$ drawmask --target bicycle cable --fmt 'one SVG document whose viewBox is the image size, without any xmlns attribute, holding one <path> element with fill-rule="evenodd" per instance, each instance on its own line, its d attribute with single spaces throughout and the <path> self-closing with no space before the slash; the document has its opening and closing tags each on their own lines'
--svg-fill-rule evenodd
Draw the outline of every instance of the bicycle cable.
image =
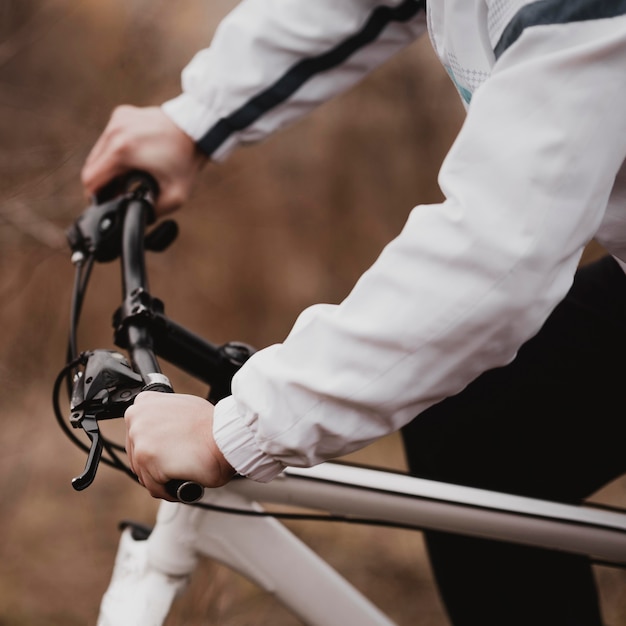
<svg viewBox="0 0 626 626">
<path fill-rule="evenodd" d="M 65 380 L 67 387 L 67 396 L 71 397 L 73 381 L 78 367 L 85 364 L 88 353 L 84 352 L 78 353 L 77 342 L 77 331 L 89 281 L 95 260 L 93 255 L 81 255 L 74 258 L 75 271 L 70 312 L 70 323 L 66 355 L 67 363 L 58 374 L 53 387 L 53 409 L 56 420 L 67 437 L 84 452 L 89 452 L 89 447 L 79 439 L 68 425 L 63 415 L 60 404 L 60 398 L 61 386 Z M 125 473 L 136 481 L 136 477 L 127 465 L 117 456 L 117 452 L 125 452 L 124 446 L 102 436 L 103 447 L 110 458 L 103 456 L 100 461 Z"/>
</svg>

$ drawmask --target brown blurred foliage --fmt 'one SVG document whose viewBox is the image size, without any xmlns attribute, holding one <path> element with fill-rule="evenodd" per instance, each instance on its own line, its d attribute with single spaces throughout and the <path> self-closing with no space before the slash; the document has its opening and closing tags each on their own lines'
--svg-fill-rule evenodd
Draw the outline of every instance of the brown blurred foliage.
<svg viewBox="0 0 626 626">
<path fill-rule="evenodd" d="M 126 516 L 149 524 L 157 504 L 121 474 L 102 468 L 93 487 L 80 494 L 71 491 L 70 479 L 82 469 L 84 459 L 54 424 L 51 402 L 52 383 L 64 360 L 73 272 L 64 242 L 64 231 L 87 204 L 78 178 L 83 161 L 116 104 L 156 104 L 178 93 L 179 72 L 195 51 L 209 44 L 215 26 L 236 2 L 223 0 L 177 3 L 161 0 L 5 0 L 0 5 L 0 355 L 0 426 L 0 484 L 2 555 L 0 562 L 0 625 L 69 626 L 94 623 L 99 598 L 106 587 L 117 545 L 116 522 Z M 282 339 L 303 307 L 318 301 L 338 302 L 384 246 L 399 230 L 413 204 L 438 200 L 437 169 L 461 121 L 461 106 L 424 40 L 403 53 L 353 91 L 322 107 L 306 120 L 259 145 L 241 150 L 224 164 L 207 168 L 190 203 L 177 216 L 182 234 L 167 253 L 150 256 L 151 293 L 165 300 L 168 316 L 216 343 L 237 339 L 260 347 Z M 417 533 L 296 524 L 292 527 L 395 618 L 399 624 L 445 625 Z M 212 563 L 202 563 L 186 598 L 179 602 L 169 624 L 285 625 L 298 623 L 280 607 L 243 580 Z M 110 318 L 120 299 L 118 267 L 111 264 L 95 269 L 79 335 L 79 349 L 112 347 Z M 357 458 L 396 468 L 405 467 L 398 441 L 392 437 Z M 181 390 L 198 391 L 196 384 L 168 371 Z"/>
</svg>

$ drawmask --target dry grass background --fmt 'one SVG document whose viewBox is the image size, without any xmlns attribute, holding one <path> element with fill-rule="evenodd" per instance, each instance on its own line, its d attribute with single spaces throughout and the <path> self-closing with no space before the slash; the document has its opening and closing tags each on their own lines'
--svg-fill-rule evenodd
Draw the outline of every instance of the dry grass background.
<svg viewBox="0 0 626 626">
<path fill-rule="evenodd" d="M 70 626 L 94 623 L 99 599 L 108 581 L 118 539 L 116 524 L 122 517 L 150 523 L 157 504 L 123 476 L 103 467 L 93 487 L 80 494 L 71 490 L 70 479 L 82 469 L 85 457 L 66 440 L 54 422 L 50 398 L 53 379 L 63 364 L 72 272 L 61 234 L 85 206 L 78 177 L 83 160 L 116 104 L 155 104 L 178 93 L 179 71 L 197 49 L 207 44 L 219 19 L 236 3 L 231 0 L 198 0 L 181 3 L 154 0 L 3 0 L 0 9 L 0 378 L 0 537 L 0 626 Z M 166 301 L 169 317 L 217 343 L 235 338 L 260 347 L 282 339 L 300 309 L 316 301 L 339 301 L 384 245 L 398 231 L 412 205 L 439 199 L 435 172 L 462 119 L 458 101 L 425 42 L 409 49 L 350 93 L 326 105 L 307 120 L 260 145 L 242 150 L 224 165 L 207 169 L 191 201 L 178 215 L 181 237 L 167 254 L 150 258 L 152 292 Z M 434 590 L 418 533 L 365 527 L 295 523 L 289 525 L 402 625 L 443 626 L 446 622 Z M 222 567 L 201 563 L 184 601 L 177 602 L 169 625 L 222 624 L 226 626 L 290 625 L 298 623 L 269 597 Z M 79 339 L 81 349 L 111 346 L 110 315 L 119 302 L 117 266 L 108 265 L 95 270 Z M 608 617 L 614 624 L 626 624 L 623 575 L 601 570 Z M 397 438 L 392 437 L 357 455 L 358 460 L 401 469 L 405 465 Z M 170 372 L 181 391 L 204 391 Z"/>
</svg>

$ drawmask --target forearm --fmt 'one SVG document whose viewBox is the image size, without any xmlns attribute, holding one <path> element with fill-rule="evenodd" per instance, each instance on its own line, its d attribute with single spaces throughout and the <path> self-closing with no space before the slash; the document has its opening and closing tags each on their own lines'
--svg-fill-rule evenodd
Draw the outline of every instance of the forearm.
<svg viewBox="0 0 626 626">
<path fill-rule="evenodd" d="M 392 0 L 383 5 L 373 0 L 318 0 L 311 2 L 296 0 L 245 0 L 220 23 L 210 48 L 198 53 L 183 73 L 183 94 L 163 105 L 164 111 L 213 159 L 223 159 L 237 144 L 255 142 L 301 117 L 321 103 L 353 86 L 365 75 L 415 39 L 426 29 L 420 0 Z"/>
</svg>

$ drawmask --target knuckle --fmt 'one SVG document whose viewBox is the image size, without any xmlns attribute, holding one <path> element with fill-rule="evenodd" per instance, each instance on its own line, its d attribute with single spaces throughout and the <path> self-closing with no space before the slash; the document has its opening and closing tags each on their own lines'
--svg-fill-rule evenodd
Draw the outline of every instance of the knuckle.
<svg viewBox="0 0 626 626">
<path fill-rule="evenodd" d="M 127 132 L 125 128 L 114 128 L 109 134 L 109 149 L 112 154 L 119 158 L 123 157 L 133 151 L 133 138 Z"/>
<path fill-rule="evenodd" d="M 129 410 L 133 409 L 133 413 L 136 409 L 136 407 L 140 406 L 145 400 L 145 392 L 141 391 L 143 392 L 138 393 L 134 399 L 133 404 L 129 407 L 128 411 Z"/>
<path fill-rule="evenodd" d="M 164 212 L 172 211 L 181 206 L 186 200 L 188 195 L 185 188 L 181 186 L 170 186 L 165 188 L 165 193 L 162 193 L 159 203 Z"/>
<path fill-rule="evenodd" d="M 140 444 L 135 444 L 133 451 L 133 462 L 140 467 L 144 468 L 150 466 L 154 459 L 154 455 L 151 450 Z"/>
<path fill-rule="evenodd" d="M 111 117 L 111 121 L 116 121 L 120 119 L 120 118 L 124 119 L 129 116 L 133 114 L 136 109 L 134 106 L 126 104 L 122 104 L 115 107 L 112 112 Z"/>
<path fill-rule="evenodd" d="M 84 166 L 86 167 L 83 167 L 80 173 L 80 179 L 83 186 L 87 186 L 90 184 L 92 176 L 92 172 L 90 167 L 88 166 Z"/>
<path fill-rule="evenodd" d="M 124 419 L 128 426 L 129 425 L 130 425 L 132 421 L 133 421 L 136 414 L 136 410 L 135 405 L 134 403 L 133 405 L 131 405 L 125 410 L 124 415 Z"/>
</svg>

